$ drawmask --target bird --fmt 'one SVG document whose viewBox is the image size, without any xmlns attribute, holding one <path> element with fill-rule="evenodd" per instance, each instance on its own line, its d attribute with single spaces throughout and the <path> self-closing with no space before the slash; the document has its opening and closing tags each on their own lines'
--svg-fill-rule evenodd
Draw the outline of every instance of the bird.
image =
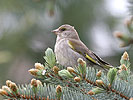
<svg viewBox="0 0 133 100">
<path fill-rule="evenodd" d="M 67 67 L 71 67 L 78 66 L 77 60 L 80 58 L 87 62 L 87 65 L 91 66 L 97 69 L 103 70 L 107 70 L 106 71 L 113 67 L 113 66 L 103 60 L 96 54 L 92 51 L 88 49 L 86 45 L 81 41 L 77 32 L 74 27 L 68 24 L 63 24 L 65 25 L 62 25 L 58 28 L 52 31 L 53 33 L 57 35 L 56 42 L 54 47 L 54 51 L 55 53 L 56 59 L 60 65 L 61 64 L 63 66 Z"/>
</svg>

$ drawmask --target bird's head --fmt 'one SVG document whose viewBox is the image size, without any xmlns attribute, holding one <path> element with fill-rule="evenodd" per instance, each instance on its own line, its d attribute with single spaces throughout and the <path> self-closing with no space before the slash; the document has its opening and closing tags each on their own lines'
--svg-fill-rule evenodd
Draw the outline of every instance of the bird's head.
<svg viewBox="0 0 133 100">
<path fill-rule="evenodd" d="M 79 39 L 78 35 L 76 31 L 73 26 L 66 24 L 64 25 L 63 25 L 56 29 L 51 32 L 55 33 L 58 37 L 62 38 L 66 38 Z"/>
</svg>

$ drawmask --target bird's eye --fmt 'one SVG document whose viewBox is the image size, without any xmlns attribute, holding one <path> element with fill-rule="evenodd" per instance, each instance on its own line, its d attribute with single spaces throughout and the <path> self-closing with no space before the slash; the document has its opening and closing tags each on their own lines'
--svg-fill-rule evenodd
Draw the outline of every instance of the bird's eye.
<svg viewBox="0 0 133 100">
<path fill-rule="evenodd" d="M 59 30 L 64 31 L 66 30 L 66 28 L 62 28 Z"/>
</svg>

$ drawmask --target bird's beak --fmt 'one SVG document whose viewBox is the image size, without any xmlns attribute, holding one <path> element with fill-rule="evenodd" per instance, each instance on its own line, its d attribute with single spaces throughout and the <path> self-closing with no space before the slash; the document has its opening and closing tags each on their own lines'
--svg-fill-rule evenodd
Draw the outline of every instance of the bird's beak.
<svg viewBox="0 0 133 100">
<path fill-rule="evenodd" d="M 58 35 L 58 33 L 59 29 L 54 29 L 56 30 L 52 30 L 51 32 L 57 35 Z"/>
</svg>

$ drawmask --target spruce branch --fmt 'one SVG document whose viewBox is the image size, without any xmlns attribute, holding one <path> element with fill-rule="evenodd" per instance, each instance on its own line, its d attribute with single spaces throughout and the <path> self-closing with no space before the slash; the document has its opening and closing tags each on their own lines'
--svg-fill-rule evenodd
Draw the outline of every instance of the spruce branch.
<svg viewBox="0 0 133 100">
<path fill-rule="evenodd" d="M 35 63 L 35 68 L 29 70 L 29 71 L 36 79 L 32 79 L 30 84 L 26 85 L 18 85 L 18 86 L 10 81 L 7 81 L 5 86 L 0 90 L 0 94 L 4 96 L 5 98 L 14 99 L 20 99 L 41 100 L 54 100 L 52 99 L 59 100 L 88 100 L 108 100 L 106 99 L 113 100 L 115 99 L 120 100 L 128 100 L 133 97 L 133 83 L 129 81 L 133 78 L 131 77 L 133 77 L 130 72 L 130 66 L 129 57 L 126 51 L 121 57 L 120 64 L 120 71 L 115 68 L 110 69 L 107 74 L 91 67 L 87 67 L 85 61 L 80 58 L 77 60 L 78 66 L 76 67 L 68 67 L 66 68 L 56 63 L 55 56 L 52 50 L 53 49 L 48 48 L 45 53 L 45 57 L 44 57 L 46 61 L 44 65 L 39 63 Z M 125 79 L 125 74 L 121 73 L 126 70 L 126 77 Z"/>
<path fill-rule="evenodd" d="M 123 34 L 122 32 L 118 31 L 117 31 L 114 33 L 116 37 L 122 41 L 122 44 L 121 42 L 120 47 L 125 47 L 130 45 L 133 44 L 133 15 L 131 16 L 125 20 L 125 25 L 128 31 L 129 32 L 126 32 L 130 34 Z"/>
<path fill-rule="evenodd" d="M 54 69 L 58 69 L 58 73 L 57 75 L 57 71 L 55 71 L 51 70 L 51 67 L 46 66 L 48 73 L 47 75 L 49 79 L 49 83 L 57 85 L 60 84 L 62 86 L 66 86 L 73 90 L 76 90 L 81 92 L 82 93 L 87 95 L 89 90 L 90 91 L 93 88 L 96 92 L 95 94 L 99 93 L 102 92 L 100 93 L 107 92 L 112 92 L 118 95 L 123 98 L 127 99 L 128 100 L 129 98 L 129 97 L 125 95 L 119 90 L 114 90 L 116 89 L 111 87 L 113 87 L 112 84 L 114 85 L 115 84 L 113 84 L 116 78 L 117 73 L 117 69 L 116 68 L 110 69 L 110 71 L 108 73 L 108 79 L 105 74 L 104 77 L 102 76 L 100 81 L 102 81 L 102 83 L 100 86 L 98 82 L 97 84 L 98 79 L 97 81 L 97 76 L 98 70 L 93 69 L 95 68 L 87 67 L 86 65 L 86 61 L 85 63 L 82 59 L 78 59 L 78 67 L 74 68 L 68 67 L 66 71 L 66 69 L 62 69 L 61 71 L 62 66 L 61 68 L 56 66 Z M 42 79 L 43 82 L 47 82 L 47 77 L 46 79 Z M 86 84 L 88 86 L 86 86 L 82 84 Z M 94 87 L 98 87 L 96 90 Z M 100 89 L 105 91 L 99 91 Z M 117 81 L 119 78 L 120 77 L 117 77 Z M 97 89 L 99 89 L 98 90 L 99 92 L 96 91 Z M 125 53 L 123 56 L 125 57 Z M 49 63 L 51 62 L 47 62 L 45 63 Z M 115 85 L 116 85 L 119 87 L 116 83 Z M 119 81 L 121 81 L 120 79 Z"/>
</svg>

